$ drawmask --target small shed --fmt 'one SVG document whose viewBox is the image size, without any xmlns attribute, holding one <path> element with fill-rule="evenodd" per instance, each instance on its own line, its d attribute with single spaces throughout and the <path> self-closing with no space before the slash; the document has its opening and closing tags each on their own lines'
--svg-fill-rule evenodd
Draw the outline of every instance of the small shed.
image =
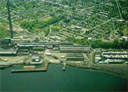
<svg viewBox="0 0 128 92">
<path fill-rule="evenodd" d="M 75 25 L 75 29 L 82 29 L 82 27 L 76 26 Z"/>
<path fill-rule="evenodd" d="M 93 39 L 90 37 L 87 39 L 90 41 Z"/>
</svg>

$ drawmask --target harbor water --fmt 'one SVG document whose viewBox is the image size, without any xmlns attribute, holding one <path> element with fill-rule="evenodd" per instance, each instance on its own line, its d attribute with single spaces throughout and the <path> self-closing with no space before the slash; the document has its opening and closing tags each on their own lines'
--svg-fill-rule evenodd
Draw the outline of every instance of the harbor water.
<svg viewBox="0 0 128 92">
<path fill-rule="evenodd" d="M 71 67 L 66 67 L 66 71 L 63 71 L 63 67 L 59 65 L 54 65 L 50 64 L 48 67 L 48 68 L 47 72 L 37 72 L 19 73 L 11 73 L 11 69 L 15 69 L 12 67 L 7 69 L 1 70 L 0 71 L 0 84 L 0 92 L 4 91 L 8 91 L 17 92 L 19 91 L 24 92 L 22 91 L 30 92 L 35 91 L 33 92 L 52 91 L 91 91 L 126 91 L 127 87 L 127 80 L 114 75 L 113 75 L 106 73 L 94 71 L 79 68 Z M 19 66 L 16 68 L 20 68 Z"/>
</svg>

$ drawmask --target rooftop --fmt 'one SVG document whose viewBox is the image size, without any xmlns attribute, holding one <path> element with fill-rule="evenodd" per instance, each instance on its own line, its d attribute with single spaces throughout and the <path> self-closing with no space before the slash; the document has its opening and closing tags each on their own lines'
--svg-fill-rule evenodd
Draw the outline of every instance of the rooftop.
<svg viewBox="0 0 128 92">
<path fill-rule="evenodd" d="M 67 57 L 83 57 L 83 54 L 81 53 L 67 53 Z"/>
</svg>

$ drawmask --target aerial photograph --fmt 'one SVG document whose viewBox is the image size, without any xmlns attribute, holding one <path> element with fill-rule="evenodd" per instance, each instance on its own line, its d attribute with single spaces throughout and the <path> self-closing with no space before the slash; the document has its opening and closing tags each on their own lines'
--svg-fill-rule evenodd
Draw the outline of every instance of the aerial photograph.
<svg viewBox="0 0 128 92">
<path fill-rule="evenodd" d="M 128 92 L 128 27 L 128 5 L 127 0 L 0 0 L 0 92 L 82 92 Z"/>
</svg>

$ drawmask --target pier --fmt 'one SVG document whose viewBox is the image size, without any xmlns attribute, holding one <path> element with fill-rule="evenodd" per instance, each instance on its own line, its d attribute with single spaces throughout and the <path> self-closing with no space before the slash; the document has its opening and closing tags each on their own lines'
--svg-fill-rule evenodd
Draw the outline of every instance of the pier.
<svg viewBox="0 0 128 92">
<path fill-rule="evenodd" d="M 22 69 L 17 69 L 11 70 L 12 73 L 25 72 L 40 72 L 47 71 L 48 63 L 49 62 L 45 62 L 43 63 L 41 68 L 36 68 L 35 70 L 35 66 L 24 66 L 24 68 Z"/>
<path fill-rule="evenodd" d="M 65 71 L 66 65 L 66 63 L 63 63 L 63 71 Z"/>
</svg>

